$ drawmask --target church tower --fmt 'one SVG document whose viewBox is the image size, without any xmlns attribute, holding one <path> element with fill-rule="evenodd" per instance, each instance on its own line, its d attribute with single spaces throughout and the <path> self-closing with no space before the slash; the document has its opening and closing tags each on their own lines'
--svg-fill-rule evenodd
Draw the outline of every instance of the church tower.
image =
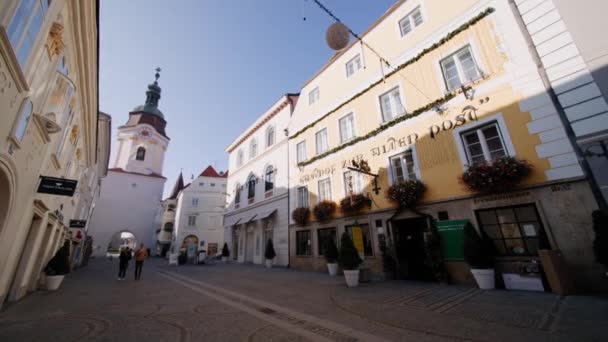
<svg viewBox="0 0 608 342">
<path fill-rule="evenodd" d="M 158 84 L 160 68 L 157 68 L 154 82 L 147 87 L 145 104 L 135 107 L 129 114 L 129 119 L 125 125 L 118 127 L 118 146 L 116 158 L 113 168 L 121 169 L 128 172 L 132 172 L 150 175 L 162 175 L 163 164 L 166 151 L 170 140 L 165 132 L 166 122 L 163 114 L 158 107 L 158 103 L 161 96 L 161 89 Z"/>
</svg>

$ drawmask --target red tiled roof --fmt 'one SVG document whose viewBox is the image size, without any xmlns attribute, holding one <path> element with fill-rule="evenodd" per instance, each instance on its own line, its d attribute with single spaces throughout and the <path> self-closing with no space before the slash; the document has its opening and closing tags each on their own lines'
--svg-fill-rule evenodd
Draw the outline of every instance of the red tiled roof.
<svg viewBox="0 0 608 342">
<path fill-rule="evenodd" d="M 225 173 L 219 173 L 210 165 L 198 176 L 201 177 L 206 177 L 223 178 L 227 178 L 227 172 Z"/>
<path fill-rule="evenodd" d="M 109 171 L 121 173 L 132 174 L 136 175 L 145 176 L 149 177 L 166 179 L 167 178 L 157 173 L 145 174 L 136 172 L 126 171 L 121 168 L 111 168 L 107 170 Z"/>
</svg>

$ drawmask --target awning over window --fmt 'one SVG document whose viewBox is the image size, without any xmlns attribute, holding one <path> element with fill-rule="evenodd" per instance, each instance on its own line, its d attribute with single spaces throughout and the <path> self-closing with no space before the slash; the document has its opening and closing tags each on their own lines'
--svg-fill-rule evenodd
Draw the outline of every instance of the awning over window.
<svg viewBox="0 0 608 342">
<path fill-rule="evenodd" d="M 256 219 L 262 220 L 267 218 L 274 214 L 276 211 L 276 209 L 274 209 L 264 212 L 261 213 L 257 215 Z"/>
<path fill-rule="evenodd" d="M 242 223 L 249 223 L 255 220 L 257 215 L 258 214 L 254 214 L 250 219 Z"/>
<path fill-rule="evenodd" d="M 225 219 L 225 223 L 224 226 L 226 227 L 230 227 L 238 225 L 242 220 L 242 218 L 232 217 Z"/>
</svg>

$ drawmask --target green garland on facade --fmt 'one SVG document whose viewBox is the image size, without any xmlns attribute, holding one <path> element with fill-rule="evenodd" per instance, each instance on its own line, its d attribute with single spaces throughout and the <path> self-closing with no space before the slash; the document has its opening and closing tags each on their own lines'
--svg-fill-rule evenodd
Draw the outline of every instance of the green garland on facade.
<svg viewBox="0 0 608 342">
<path fill-rule="evenodd" d="M 339 146 L 297 165 L 304 166 L 324 157 L 354 144 L 372 137 L 402 121 L 412 118 L 418 115 L 450 100 L 456 96 L 453 91 L 445 96 L 412 112 L 399 117 L 394 120 L 384 124 L 364 136 L 356 138 L 345 144 Z M 424 56 L 443 45 L 459 34 L 478 22 L 495 11 L 491 6 L 447 35 L 431 46 L 421 51 L 419 54 L 398 66 L 392 71 L 386 74 L 384 78 L 387 78 L 419 60 Z M 383 82 L 383 78 L 373 83 L 369 86 L 324 115 L 315 121 L 307 125 L 293 135 L 288 139 L 294 139 L 307 130 L 313 127 L 318 123 L 337 111 L 349 103 L 367 92 L 372 88 Z"/>
</svg>

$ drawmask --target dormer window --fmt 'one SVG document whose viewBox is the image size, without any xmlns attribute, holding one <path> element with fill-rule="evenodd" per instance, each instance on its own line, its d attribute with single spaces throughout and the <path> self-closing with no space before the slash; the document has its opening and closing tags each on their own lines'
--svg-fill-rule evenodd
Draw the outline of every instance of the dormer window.
<svg viewBox="0 0 608 342">
<path fill-rule="evenodd" d="M 137 149 L 136 156 L 136 160 L 143 161 L 145 159 L 145 155 L 146 151 L 144 147 L 140 147 Z"/>
</svg>

